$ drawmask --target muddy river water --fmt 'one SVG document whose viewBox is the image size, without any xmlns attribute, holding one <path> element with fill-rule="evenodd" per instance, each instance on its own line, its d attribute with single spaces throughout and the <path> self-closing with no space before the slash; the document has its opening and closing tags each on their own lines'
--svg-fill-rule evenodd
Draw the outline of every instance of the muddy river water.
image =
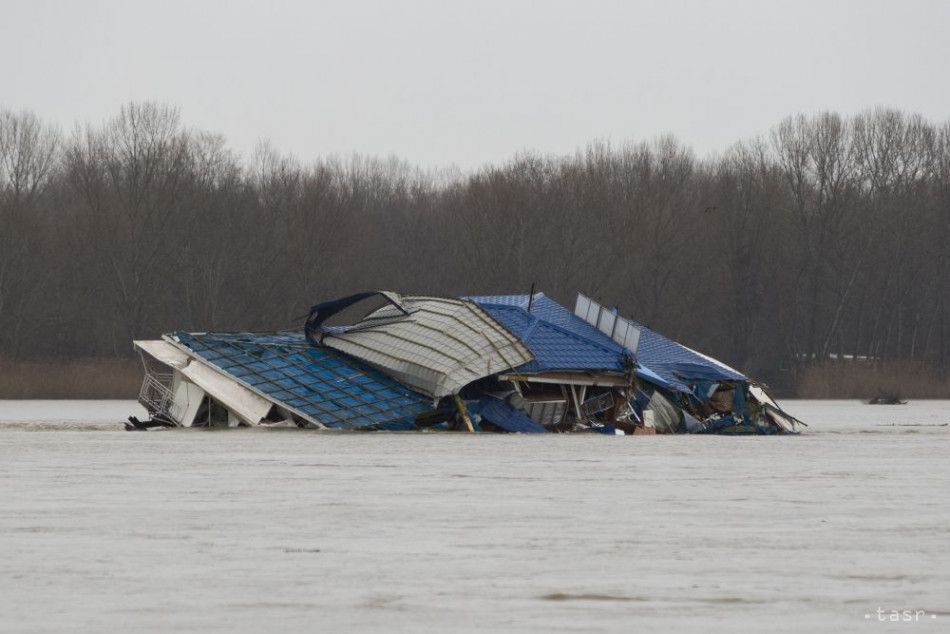
<svg viewBox="0 0 950 634">
<path fill-rule="evenodd" d="M 600 435 L 339 434 L 292 430 L 181 430 L 140 433 L 123 432 L 119 422 L 138 408 L 127 401 L 0 401 L 0 631 L 424 631 L 649 632 L 950 631 L 950 417 L 950 401 L 919 401 L 901 406 L 870 406 L 851 401 L 786 401 L 788 409 L 811 425 L 800 437 L 611 437 Z"/>
</svg>

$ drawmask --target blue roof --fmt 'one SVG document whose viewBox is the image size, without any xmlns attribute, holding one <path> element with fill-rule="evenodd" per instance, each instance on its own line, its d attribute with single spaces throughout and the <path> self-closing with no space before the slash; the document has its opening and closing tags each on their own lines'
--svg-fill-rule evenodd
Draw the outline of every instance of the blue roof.
<svg viewBox="0 0 950 634">
<path fill-rule="evenodd" d="M 517 369 L 526 372 L 539 372 L 549 370 L 622 370 L 624 349 L 605 334 L 561 305 L 540 293 L 535 293 L 530 316 L 527 311 L 529 295 L 476 296 L 471 298 L 526 344 L 537 359 Z M 636 373 L 641 379 L 662 387 L 689 392 L 688 384 L 703 381 L 732 380 L 749 380 L 743 374 L 696 352 L 638 323 L 629 320 L 641 330 L 636 356 L 638 366 Z"/>
<path fill-rule="evenodd" d="M 385 374 L 351 357 L 330 349 L 310 345 L 301 333 L 259 334 L 244 333 L 224 334 L 197 334 L 177 332 L 172 336 L 202 359 L 275 401 L 328 427 L 342 429 L 415 429 L 415 415 L 431 409 L 431 399 L 404 386 Z"/>
<path fill-rule="evenodd" d="M 641 331 L 636 354 L 639 364 L 664 380 L 674 388 L 683 391 L 690 391 L 687 384 L 708 381 L 748 381 L 747 377 L 738 371 L 688 348 L 638 323 L 629 320 Z M 656 383 L 647 375 L 640 378 Z"/>
<path fill-rule="evenodd" d="M 536 359 L 516 368 L 522 372 L 575 371 L 610 371 L 623 372 L 625 368 L 624 360 L 629 354 L 624 348 L 561 305 L 540 293 L 536 293 L 531 304 L 531 313 L 527 311 L 529 295 L 479 296 L 467 298 L 475 302 L 527 346 Z"/>
</svg>

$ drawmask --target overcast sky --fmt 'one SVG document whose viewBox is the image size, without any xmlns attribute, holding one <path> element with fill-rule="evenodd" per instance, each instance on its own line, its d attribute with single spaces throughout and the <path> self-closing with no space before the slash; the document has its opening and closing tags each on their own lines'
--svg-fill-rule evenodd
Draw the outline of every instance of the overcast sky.
<svg viewBox="0 0 950 634">
<path fill-rule="evenodd" d="M 74 121 L 102 122 L 129 100 L 158 100 L 179 106 L 186 124 L 224 134 L 235 149 L 249 154 L 261 138 L 305 160 L 325 154 L 397 155 L 426 167 L 455 164 L 465 169 L 508 159 L 520 149 L 566 154 L 594 139 L 639 140 L 671 132 L 703 154 L 724 149 L 735 140 L 763 133 L 787 114 L 831 109 L 850 114 L 878 105 L 899 107 L 942 122 L 950 116 L 950 1 L 641 2 L 395 1 L 386 2 L 244 1 L 57 2 L 0 0 L 0 106 L 30 109 L 68 129 Z"/>
</svg>

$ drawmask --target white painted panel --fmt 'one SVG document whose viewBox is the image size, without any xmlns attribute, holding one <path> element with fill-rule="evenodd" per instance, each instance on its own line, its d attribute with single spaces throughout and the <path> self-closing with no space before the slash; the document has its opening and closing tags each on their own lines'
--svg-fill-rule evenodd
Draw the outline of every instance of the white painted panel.
<svg viewBox="0 0 950 634">
<path fill-rule="evenodd" d="M 591 300 L 582 294 L 578 293 L 575 306 L 575 315 L 583 320 L 588 321 L 588 317 L 591 306 Z"/>
<path fill-rule="evenodd" d="M 249 425 L 257 425 L 267 415 L 270 410 L 272 403 L 248 389 L 233 379 L 197 359 L 191 359 L 189 363 L 180 371 L 183 376 L 200 387 L 214 399 L 222 404 L 232 413 Z"/>
<path fill-rule="evenodd" d="M 609 337 L 613 336 L 614 329 L 617 319 L 616 314 L 606 309 L 601 311 L 597 326 L 600 331 Z"/>
<path fill-rule="evenodd" d="M 183 368 L 188 362 L 189 357 L 183 352 L 169 343 L 163 340 L 137 340 L 133 342 L 134 348 L 141 350 L 162 363 L 175 368 Z"/>
<path fill-rule="evenodd" d="M 173 400 L 168 412 L 174 420 L 183 427 L 191 427 L 202 401 L 205 396 L 205 391 L 181 375 L 180 371 L 175 371 L 173 379 Z"/>
</svg>

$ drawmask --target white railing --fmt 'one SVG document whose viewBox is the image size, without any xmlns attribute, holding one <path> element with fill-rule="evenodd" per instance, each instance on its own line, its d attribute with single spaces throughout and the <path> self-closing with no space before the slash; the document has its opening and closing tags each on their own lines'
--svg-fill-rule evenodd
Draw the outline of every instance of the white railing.
<svg viewBox="0 0 950 634">
<path fill-rule="evenodd" d="M 173 393 L 171 388 L 172 380 L 172 374 L 156 373 L 146 370 L 139 396 L 139 401 L 151 415 L 159 414 L 168 415 L 173 401 Z"/>
<path fill-rule="evenodd" d="M 632 353 L 636 354 L 639 343 L 640 329 L 630 321 L 618 315 L 615 308 L 608 308 L 578 292 L 574 314 L 579 317 L 605 334 Z"/>
</svg>

